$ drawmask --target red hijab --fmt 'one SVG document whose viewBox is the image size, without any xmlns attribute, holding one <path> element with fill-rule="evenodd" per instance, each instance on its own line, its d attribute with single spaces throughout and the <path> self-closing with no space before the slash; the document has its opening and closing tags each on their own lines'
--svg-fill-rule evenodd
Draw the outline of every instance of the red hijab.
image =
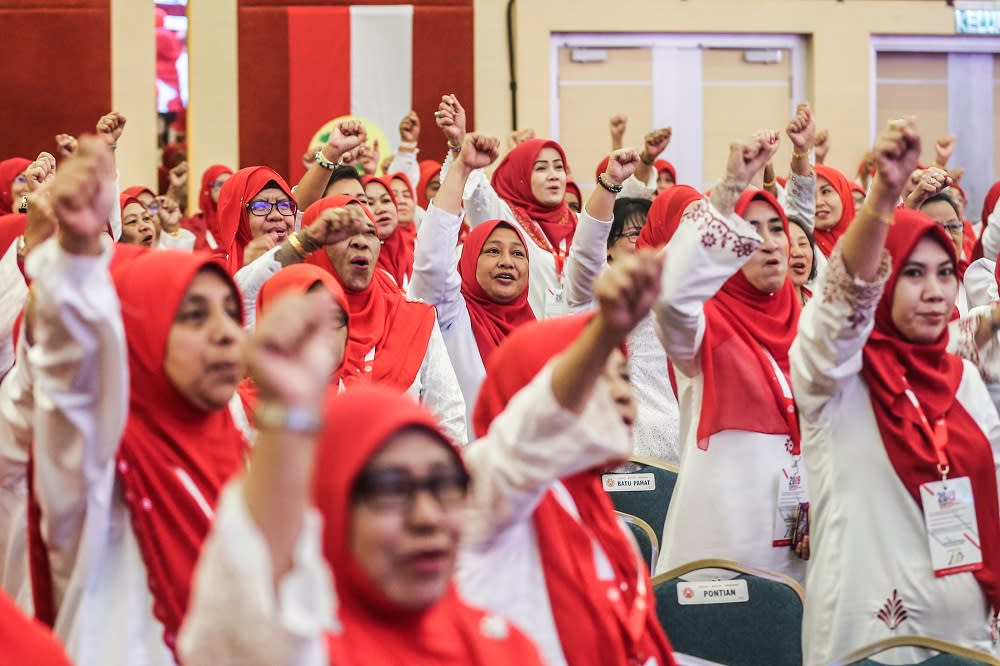
<svg viewBox="0 0 1000 666">
<path fill-rule="evenodd" d="M 788 276 L 776 292 L 769 294 L 756 289 L 741 270 L 728 279 L 719 292 L 705 303 L 705 329 L 700 356 L 704 386 L 697 434 L 699 447 L 707 450 L 711 436 L 726 430 L 740 430 L 768 434 L 790 434 L 794 453 L 798 452 L 800 442 L 798 420 L 792 401 L 786 398 L 768 355 L 777 363 L 790 387 L 789 349 L 796 335 L 801 306 L 797 293 Z M 772 195 L 762 190 L 747 190 L 737 201 L 734 212 L 743 216 L 752 201 L 765 201 L 780 215 L 787 236 L 788 221 L 783 209 Z M 756 396 L 755 400 L 747 400 L 747 396 Z"/>
<path fill-rule="evenodd" d="M 661 192 L 654 200 L 647 214 L 647 222 L 643 227 L 636 242 L 636 249 L 649 247 L 654 248 L 662 248 L 669 242 L 678 228 L 685 210 L 692 203 L 705 197 L 694 188 L 687 185 L 675 185 Z"/>
<path fill-rule="evenodd" d="M 117 473 L 146 570 L 150 591 L 154 600 L 152 611 L 165 627 L 165 644 L 173 651 L 176 635 L 186 611 L 191 580 L 202 543 L 210 528 L 219 492 L 226 481 L 241 470 L 246 446 L 227 407 L 206 413 L 181 394 L 164 372 L 168 336 L 183 298 L 195 277 L 203 270 L 213 270 L 229 284 L 241 304 L 237 286 L 210 257 L 173 250 L 140 252 L 135 258 L 112 267 L 112 275 L 121 303 L 122 319 L 128 347 L 130 396 L 128 417 L 117 456 Z"/>
<path fill-rule="evenodd" d="M 672 649 L 656 617 L 648 570 L 618 522 L 612 503 L 602 486 L 599 467 L 559 479 L 571 495 L 579 513 L 579 520 L 569 514 L 550 489 L 532 514 L 550 604 L 566 662 L 575 666 L 641 663 L 654 656 L 661 665 L 674 664 Z M 485 379 L 472 415 L 476 435 L 482 437 L 516 393 L 526 386 L 551 359 L 566 349 L 590 321 L 592 313 L 541 321 L 523 326 L 508 337 L 490 358 Z M 616 571 L 614 581 L 600 580 L 594 562 L 594 544 L 598 543 Z M 637 585 L 640 575 L 646 584 L 645 610 L 638 604 Z M 608 600 L 611 589 L 620 595 L 617 604 Z"/>
<path fill-rule="evenodd" d="M 415 251 L 415 245 L 417 233 L 416 217 L 409 222 L 405 224 L 400 220 L 396 233 L 404 239 L 411 257 L 411 270 L 410 274 L 412 275 L 412 256 Z M 414 215 L 415 217 L 417 201 L 414 189 L 408 177 L 403 172 L 397 172 L 388 176 L 385 180 L 390 186 L 392 180 L 398 180 L 407 186 L 410 192 L 413 201 Z"/>
<path fill-rule="evenodd" d="M 842 205 L 842 213 L 840 218 L 834 226 L 826 230 L 814 229 L 814 236 L 817 246 L 824 255 L 829 257 L 833 251 L 837 241 L 847 229 L 857 213 L 851 192 L 851 184 L 843 173 L 831 167 L 817 164 L 814 168 L 817 178 L 825 178 L 837 193 Z"/>
<path fill-rule="evenodd" d="M 511 229 L 516 233 L 522 244 L 526 243 L 523 234 L 507 222 L 496 220 L 491 220 L 477 226 L 466 239 L 458 265 L 458 271 L 462 280 L 461 291 L 469 313 L 473 331 L 484 365 L 498 345 L 515 329 L 536 319 L 528 302 L 528 289 L 526 284 L 524 290 L 513 300 L 507 303 L 497 303 L 488 296 L 476 278 L 478 259 L 487 240 L 496 228 L 503 227 Z"/>
<path fill-rule="evenodd" d="M 347 299 L 350 327 L 343 372 L 345 384 L 363 378 L 392 386 L 401 391 L 406 391 L 412 384 L 423 362 L 436 319 L 434 308 L 427 304 L 407 301 L 389 275 L 376 267 L 371 282 L 362 291 L 352 291 L 345 286 L 323 248 L 308 256 L 305 261 L 326 271 L 344 288 Z M 337 195 L 321 199 L 310 206 L 303 215 L 302 226 L 308 226 L 326 209 L 346 206 L 351 203 L 359 204 L 373 223 L 371 212 L 356 199 L 345 195 Z M 374 347 L 376 353 L 374 361 L 369 363 L 364 359 Z"/>
<path fill-rule="evenodd" d="M 970 261 L 975 261 L 984 257 L 982 237 L 989 222 L 989 218 L 992 214 L 1000 197 L 1000 181 L 996 181 L 990 188 L 985 198 L 981 214 L 981 226 L 979 238 L 977 239 L 970 257 Z"/>
<path fill-rule="evenodd" d="M 216 238 L 219 249 L 227 254 L 227 270 L 233 275 L 244 266 L 244 248 L 253 239 L 249 222 L 249 212 L 245 206 L 272 181 L 293 201 L 295 200 L 290 188 L 284 179 L 270 168 L 261 166 L 244 168 L 236 172 L 221 188 L 217 210 L 219 234 Z"/>
<path fill-rule="evenodd" d="M 677 181 L 677 174 L 675 166 L 667 160 L 657 159 L 654 163 L 654 167 L 658 175 L 666 172 L 670 173 L 673 181 L 675 184 Z"/>
<path fill-rule="evenodd" d="M 583 206 L 585 202 L 582 196 L 582 192 L 577 183 L 571 178 L 567 178 L 566 185 L 566 192 L 569 193 L 571 192 L 575 194 L 581 206 Z"/>
<path fill-rule="evenodd" d="M 391 187 L 391 179 L 386 177 L 380 178 L 365 176 L 362 181 L 365 188 L 374 183 L 384 188 L 397 211 L 397 227 L 386 237 L 381 239 L 382 245 L 378 258 L 377 265 L 392 276 L 399 287 L 403 287 L 405 279 L 413 275 L 413 248 L 408 241 L 407 237 L 400 231 L 401 227 L 398 222 L 398 203 Z M 412 229 L 414 240 L 416 231 L 415 225 L 410 225 Z"/>
<path fill-rule="evenodd" d="M 232 169 L 224 165 L 216 164 L 209 167 L 203 172 L 199 194 L 199 201 L 200 213 L 183 221 L 186 228 L 196 235 L 195 250 L 207 248 L 206 232 L 210 233 L 217 243 L 221 232 L 218 219 L 218 204 L 213 200 L 212 195 L 214 183 L 223 174 L 233 174 Z"/>
<path fill-rule="evenodd" d="M 545 207 L 536 200 L 531 190 L 531 176 L 534 164 L 543 148 L 553 148 L 559 153 L 567 174 L 570 169 L 563 149 L 557 141 L 542 139 L 531 139 L 521 143 L 505 156 L 493 173 L 492 185 L 497 193 L 510 207 L 521 226 L 538 246 L 550 251 L 565 242 L 565 252 L 570 248 L 576 226 L 576 214 L 568 208 L 564 198 L 560 205 L 553 208 Z"/>
<path fill-rule="evenodd" d="M 73 666 L 59 642 L 46 627 L 26 616 L 5 593 L 0 592 L 0 654 L 8 664 L 31 664 L 35 666 Z"/>
<path fill-rule="evenodd" d="M 438 666 L 442 664 L 468 664 L 482 666 L 514 664 L 532 666 L 541 664 L 536 648 L 512 625 L 500 639 L 484 635 L 486 613 L 464 604 L 452 583 L 434 605 L 420 612 L 397 607 L 366 573 L 350 546 L 352 491 L 363 469 L 387 441 L 402 430 L 415 428 L 430 434 L 462 464 L 460 452 L 443 435 L 433 416 L 411 399 L 385 387 L 359 387 L 343 394 L 328 393 L 324 411 L 327 427 L 321 432 L 316 453 L 314 485 L 315 504 L 323 516 L 323 552 L 334 572 L 342 633 L 329 639 L 331 663 L 341 666 L 363 663 L 367 666 Z"/>
<path fill-rule="evenodd" d="M 441 170 L 441 164 L 433 160 L 423 160 L 419 162 L 420 175 L 419 186 L 417 193 L 417 201 L 418 205 L 426 210 L 429 206 L 430 200 L 427 195 L 427 189 L 433 179 L 439 178 Z"/>
<path fill-rule="evenodd" d="M 349 306 L 345 292 L 337 281 L 327 272 L 313 265 L 300 263 L 285 267 L 268 279 L 262 286 L 258 294 L 256 304 L 256 320 L 260 320 L 272 302 L 285 295 L 304 295 L 319 283 L 329 291 L 345 313 L 349 313 Z M 253 425 L 253 416 L 258 400 L 259 389 L 250 377 L 242 381 L 238 389 L 248 421 Z M 331 378 L 332 383 L 337 384 L 344 364 L 344 358 L 335 369 Z"/>
<path fill-rule="evenodd" d="M 975 499 L 976 513 L 984 567 L 974 575 L 994 608 L 1000 608 L 1000 511 L 995 470 L 991 445 L 979 426 L 955 397 L 963 376 L 963 360 L 946 352 L 948 333 L 947 327 L 936 342 L 925 344 L 909 342 L 894 325 L 891 314 L 895 288 L 901 270 L 921 238 L 933 238 L 957 264 L 954 245 L 947 233 L 925 215 L 908 209 L 897 209 L 886 242 L 886 248 L 892 259 L 892 271 L 875 314 L 874 328 L 864 348 L 862 376 L 868 389 L 881 439 L 895 472 L 920 507 L 920 484 L 940 480 L 932 437 L 920 425 L 919 413 L 905 394 L 908 387 L 913 391 L 930 424 L 942 419 L 946 422 L 948 440 L 947 453 L 951 477 L 969 476 Z"/>
<path fill-rule="evenodd" d="M 28 159 L 15 157 L 6 160 L 0 161 L 0 214 L 8 214 L 17 212 L 14 208 L 14 204 L 12 190 L 14 180 L 25 171 L 32 161 Z"/>
</svg>

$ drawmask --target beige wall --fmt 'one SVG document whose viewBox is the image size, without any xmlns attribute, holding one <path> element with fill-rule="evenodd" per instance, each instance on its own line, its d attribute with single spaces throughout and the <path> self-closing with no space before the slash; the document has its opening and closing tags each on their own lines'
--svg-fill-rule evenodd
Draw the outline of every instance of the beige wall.
<svg viewBox="0 0 1000 666">
<path fill-rule="evenodd" d="M 155 89 L 155 22 L 153 1 L 111 0 L 112 108 L 126 115 L 127 123 L 116 156 L 122 189 L 134 185 L 143 184 L 155 190 L 157 182 L 157 167 L 159 160 L 156 134 L 157 124 Z"/>
<path fill-rule="evenodd" d="M 858 0 L 843 2 L 832 0 L 628 0 L 610 4 L 605 0 L 517 0 L 516 33 L 520 126 L 537 128 L 542 134 L 549 132 L 549 37 L 552 32 L 644 32 L 777 33 L 806 35 L 810 44 L 807 68 L 808 94 L 821 126 L 831 129 L 832 149 L 829 161 L 836 166 L 852 170 L 870 143 L 870 56 L 869 37 L 873 34 L 909 34 L 940 35 L 953 34 L 953 18 L 945 3 L 922 0 Z M 504 14 L 506 0 L 476 0 L 476 128 L 493 133 L 509 133 L 510 121 Z M 606 126 L 594 128 L 606 143 Z M 776 118 L 775 123 L 784 123 L 787 118 Z"/>
</svg>

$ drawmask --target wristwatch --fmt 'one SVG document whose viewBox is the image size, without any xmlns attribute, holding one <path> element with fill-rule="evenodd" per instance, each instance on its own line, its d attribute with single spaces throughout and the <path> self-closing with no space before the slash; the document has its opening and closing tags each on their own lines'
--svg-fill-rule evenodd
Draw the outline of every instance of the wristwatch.
<svg viewBox="0 0 1000 666">
<path fill-rule="evenodd" d="M 312 410 L 296 406 L 286 406 L 272 402 L 260 402 L 256 408 L 254 415 L 255 425 L 258 430 L 282 430 L 298 434 L 308 435 L 315 434 L 322 428 L 322 419 L 320 414 Z"/>
</svg>

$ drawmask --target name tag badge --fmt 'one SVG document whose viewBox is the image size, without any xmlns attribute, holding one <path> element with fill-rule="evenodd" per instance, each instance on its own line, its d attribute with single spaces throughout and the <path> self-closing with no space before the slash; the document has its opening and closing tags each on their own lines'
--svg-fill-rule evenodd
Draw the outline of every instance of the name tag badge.
<svg viewBox="0 0 1000 666">
<path fill-rule="evenodd" d="M 651 473 L 638 473 L 634 474 L 606 474 L 602 475 L 603 488 L 608 492 L 623 492 L 646 491 L 655 490 L 655 475 Z"/>
<path fill-rule="evenodd" d="M 546 290 L 544 301 L 544 319 L 566 316 L 568 313 L 568 307 L 563 290 L 560 289 L 556 291 Z"/>
<path fill-rule="evenodd" d="M 979 571 L 983 564 L 974 499 L 969 477 L 959 477 L 951 479 L 921 484 L 921 495 L 933 569 L 936 576 L 942 577 L 959 573 Z"/>
<path fill-rule="evenodd" d="M 783 467 L 778 476 L 778 491 L 773 523 L 772 546 L 777 547 L 787 547 L 791 545 L 796 524 L 800 511 L 800 506 L 808 501 L 808 492 L 805 476 L 797 464 L 789 467 Z"/>
<path fill-rule="evenodd" d="M 746 580 L 731 580 L 727 581 L 693 582 L 680 581 L 677 587 L 678 605 L 701 605 L 710 604 L 741 603 L 749 601 L 749 594 Z"/>
</svg>

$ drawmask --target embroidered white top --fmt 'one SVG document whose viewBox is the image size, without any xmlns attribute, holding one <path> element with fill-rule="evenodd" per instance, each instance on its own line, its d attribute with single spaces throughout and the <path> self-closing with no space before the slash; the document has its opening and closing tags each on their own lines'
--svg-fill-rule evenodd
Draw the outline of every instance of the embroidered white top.
<svg viewBox="0 0 1000 666">
<path fill-rule="evenodd" d="M 794 461 L 786 446 L 789 436 L 726 429 L 712 436 L 708 449 L 699 448 L 697 435 L 704 385 L 700 356 L 706 323 L 703 306 L 740 269 L 761 243 L 760 237 L 748 222 L 735 214 L 725 218 L 705 199 L 691 206 L 666 249 L 668 257 L 663 275 L 660 301 L 653 307 L 661 340 L 675 368 L 680 408 L 680 472 L 663 529 L 657 574 L 701 558 L 723 558 L 782 573 L 802 581 L 806 564 L 786 546 L 772 546 L 778 495 L 778 475 Z"/>
<path fill-rule="evenodd" d="M 996 267 L 996 261 L 983 257 L 971 263 L 966 271 L 963 283 L 966 292 L 969 309 L 980 306 L 990 304 L 1000 299 L 995 271 Z"/>
<path fill-rule="evenodd" d="M 815 297 L 806 305 L 791 352 L 791 367 L 802 430 L 802 449 L 811 484 L 811 552 L 803 629 L 804 662 L 808 666 L 822 665 L 868 643 L 905 634 L 936 637 L 997 655 L 1000 651 L 990 639 L 990 607 L 971 572 L 936 578 L 932 570 L 923 513 L 896 474 L 881 441 L 868 390 L 860 374 L 863 347 L 873 327 L 874 313 L 892 265 L 885 253 L 877 278 L 869 284 L 849 275 L 836 249 Z M 992 442 L 995 461 L 1000 462 L 1000 420 L 978 373 L 967 362 L 957 398 Z M 884 663 L 916 663 L 933 655 L 925 650 L 893 650 Z"/>
</svg>

